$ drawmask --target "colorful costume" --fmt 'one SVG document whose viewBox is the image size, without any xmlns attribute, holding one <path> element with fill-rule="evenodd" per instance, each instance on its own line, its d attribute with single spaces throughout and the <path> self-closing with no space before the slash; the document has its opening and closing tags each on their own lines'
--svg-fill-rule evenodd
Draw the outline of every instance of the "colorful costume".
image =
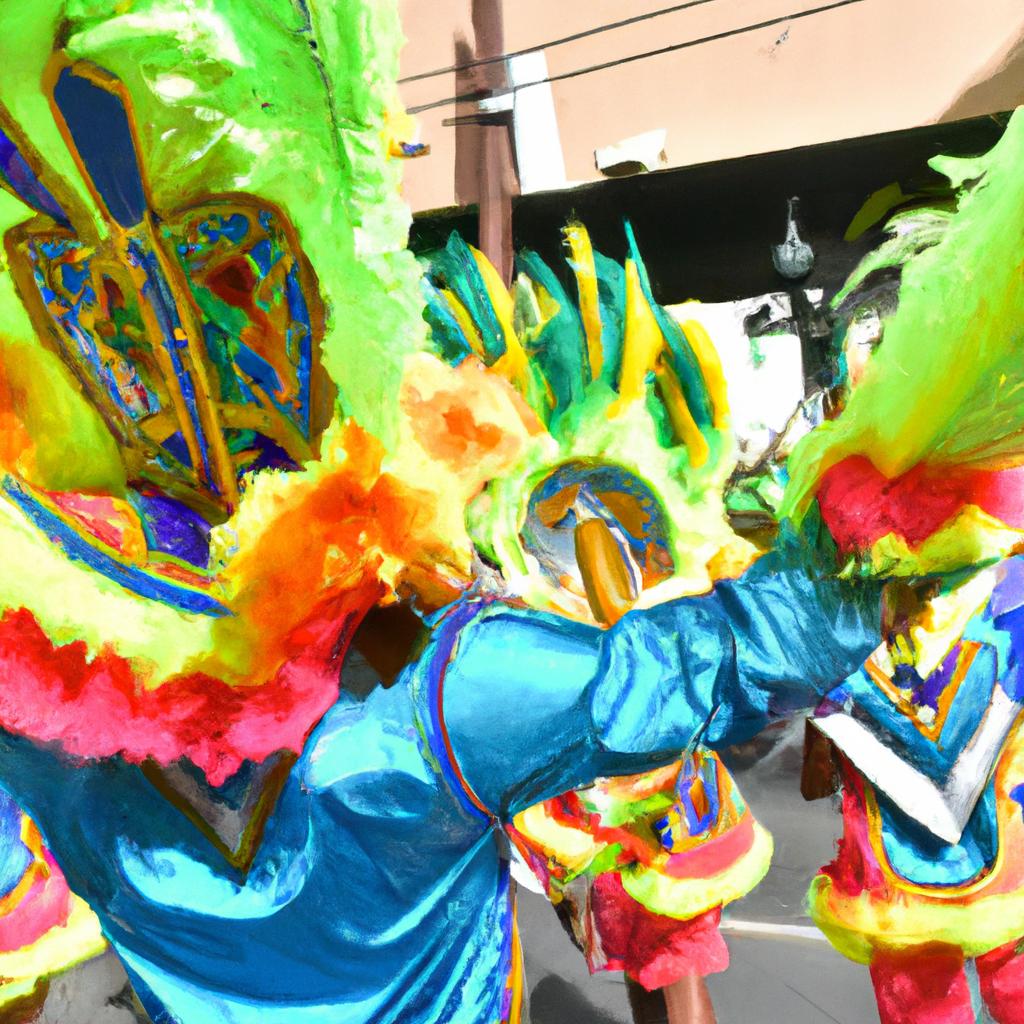
<svg viewBox="0 0 1024 1024">
<path fill-rule="evenodd" d="M 526 806 L 600 777 L 670 764 L 703 728 L 708 742 L 726 742 L 763 724 L 768 692 L 797 677 L 818 693 L 860 661 L 877 626 L 877 590 L 812 579 L 801 568 L 633 617 L 607 632 L 532 611 L 458 604 L 396 686 L 359 702 L 338 695 L 338 673 L 359 620 L 375 603 L 407 593 L 439 605 L 470 583 L 472 546 L 463 523 L 467 497 L 518 459 L 533 437 L 516 394 L 493 374 L 414 353 L 423 337 L 414 260 L 401 250 L 408 214 L 396 204 L 384 111 L 396 53 L 395 13 L 387 4 L 322 3 L 138 0 L 128 8 L 50 0 L 43 7 L 5 4 L 5 45 L 20 71 L 0 84 L 0 213 L 8 256 L 0 282 L 3 328 L 0 465 L 0 776 L 40 828 L 73 889 L 90 904 L 156 1021 L 486 1021 L 516 1018 L 520 984 L 511 893 L 498 825 Z M 648 363 L 642 359 L 624 377 L 642 395 Z M 807 637 L 796 653 L 784 648 L 779 630 Z M 657 309 L 634 308 L 644 339 Z M 802 661 L 812 636 L 830 655 Z"/>
<path fill-rule="evenodd" d="M 1024 1021 L 1024 960 L 1018 956 L 1024 925 L 1024 836 L 1019 798 L 1024 775 L 1020 665 L 1024 588 L 1019 558 L 955 579 L 922 610 L 909 610 L 883 632 L 883 643 L 866 665 L 829 696 L 813 721 L 839 752 L 844 830 L 837 859 L 823 870 L 810 891 L 810 912 L 839 951 L 870 965 L 883 1024 L 965 1024 L 976 1019 L 963 963 L 973 957 L 983 1000 L 997 1022 Z M 1015 425 L 1020 396 L 1024 284 L 1020 272 L 1024 192 L 1018 168 L 1024 146 L 1024 125 L 1018 112 L 997 148 L 976 162 L 939 162 L 957 188 L 969 180 L 954 210 L 911 209 L 892 218 L 887 242 L 866 258 L 836 299 L 849 379 L 842 412 L 797 448 L 790 463 L 798 485 L 786 495 L 793 510 L 813 478 L 821 515 L 851 572 L 913 574 L 993 562 L 1019 549 L 1024 522 L 1021 434 Z"/>
<path fill-rule="evenodd" d="M 338 674 L 359 619 L 376 603 L 408 595 L 439 605 L 470 580 L 472 546 L 463 521 L 466 499 L 520 458 L 540 434 L 516 394 L 470 364 L 451 369 L 423 351 L 415 265 L 401 249 L 408 215 L 394 197 L 384 108 L 395 71 L 397 27 L 389 4 L 272 0 L 136 0 L 131 5 L 45 0 L 42 5 L 6 4 L 2 55 L 20 70 L 0 82 L 2 217 L 10 273 L 0 274 L 0 311 L 4 318 L 0 516 L 0 779 L 38 825 L 73 890 L 89 902 L 156 1021 L 490 1023 L 516 1019 L 521 983 L 501 825 L 529 806 L 602 777 L 656 770 L 700 742 L 712 748 L 748 737 L 775 715 L 816 700 L 864 659 L 877 641 L 880 587 L 844 583 L 766 558 L 745 579 L 629 614 L 608 631 L 505 603 L 470 600 L 452 605 L 395 686 L 360 701 L 338 695 Z M 639 345 L 624 351 L 617 402 L 604 429 L 625 438 L 652 369 L 671 400 L 662 446 L 644 413 L 648 457 L 704 464 L 711 444 L 698 428 L 709 408 L 686 373 L 688 346 L 661 361 L 657 311 L 634 264 L 626 297 Z M 528 373 L 509 334 L 491 337 L 510 376 Z M 673 537 L 672 558 L 695 556 Z M 539 380 L 519 390 L 543 402 Z"/>
<path fill-rule="evenodd" d="M 45 0 L 31 7 L 3 2 L 3 60 L 14 72 L 0 84 L 0 225 L 6 250 L 0 273 L 0 651 L 0 718 L 43 743 L 57 741 L 74 757 L 120 756 L 146 766 L 151 780 L 233 864 L 247 863 L 282 776 L 317 720 L 337 697 L 337 663 L 323 654 L 387 590 L 382 563 L 412 565 L 380 531 L 409 536 L 402 485 L 379 477 L 382 441 L 394 434 L 401 360 L 422 336 L 415 261 L 403 248 L 408 213 L 397 198 L 398 169 L 382 159 L 399 33 L 396 13 L 384 5 L 255 4 L 135 2 L 128 8 Z M 50 855 L 4 797 L 1 963 L 5 997 L 103 947 L 96 921 L 67 888 Z M 214 781 L 237 777 L 228 803 L 210 813 L 189 774 L 170 767 L 184 757 Z M 300 472 L 249 489 L 245 473 L 298 465 L 320 452 L 318 495 L 311 499 Z M 337 388 L 377 438 L 335 419 Z M 360 87 L 343 98 L 340 118 L 332 90 L 349 76 Z M 326 190 L 305 171 L 315 165 L 335 182 Z M 300 514 L 302 534 L 279 528 Z M 214 575 L 225 556 L 238 571 Z M 313 524 L 331 519 L 329 540 Z M 261 782 L 246 789 L 241 767 Z"/>
<path fill-rule="evenodd" d="M 30 994 L 42 979 L 102 952 L 106 947 L 98 921 L 83 901 L 71 893 L 51 853 L 45 849 L 37 828 L 8 795 L 0 791 L 0 960 L 0 1005 Z"/>
<path fill-rule="evenodd" d="M 828 698 L 815 720 L 841 751 L 844 831 L 837 860 L 823 870 L 810 891 L 811 914 L 836 947 L 852 958 L 870 964 L 884 1022 L 971 1021 L 975 1018 L 963 969 L 964 958 L 976 958 L 982 993 L 997 1022 L 1008 1024 L 1024 1019 L 1024 960 L 1014 953 L 1024 932 L 1024 826 L 1020 800 L 1024 778 L 1024 739 L 1018 721 L 1023 706 L 1015 654 L 1021 642 L 1024 601 L 1024 564 L 1016 559 L 973 579 L 949 597 L 938 599 L 908 632 L 895 636 Z M 908 989 L 918 989 L 916 999 L 906 999 Z"/>
<path fill-rule="evenodd" d="M 530 861 L 551 897 L 568 912 L 569 922 L 591 970 L 623 970 L 650 989 L 665 987 L 687 974 L 710 974 L 728 969 L 729 951 L 717 929 L 722 905 L 747 894 L 764 875 L 771 857 L 771 839 L 755 820 L 720 759 L 713 752 L 701 750 L 655 773 L 600 781 L 587 788 L 549 800 L 521 814 L 513 824 Z"/>
<path fill-rule="evenodd" d="M 629 253 L 625 268 L 594 251 L 584 226 L 575 223 L 565 229 L 575 299 L 536 253 L 520 253 L 515 284 L 508 292 L 485 258 L 454 235 L 430 263 L 425 287 L 434 346 L 451 364 L 482 363 L 511 382 L 539 423 L 523 453 L 469 505 L 473 541 L 501 573 L 506 589 L 540 609 L 555 610 L 585 622 L 610 625 L 639 602 L 650 605 L 661 596 L 703 592 L 721 575 L 736 575 L 757 553 L 726 526 L 721 490 L 735 463 L 724 376 L 713 344 L 696 321 L 675 322 L 656 301 L 628 225 Z M 512 836 L 569 927 L 591 970 L 623 970 L 650 988 L 667 986 L 687 974 L 709 974 L 728 967 L 728 950 L 716 928 L 722 905 L 748 893 L 767 871 L 772 850 L 770 836 L 756 823 L 717 754 L 699 749 L 665 770 L 630 778 L 603 780 L 529 809 L 516 818 Z"/>
</svg>

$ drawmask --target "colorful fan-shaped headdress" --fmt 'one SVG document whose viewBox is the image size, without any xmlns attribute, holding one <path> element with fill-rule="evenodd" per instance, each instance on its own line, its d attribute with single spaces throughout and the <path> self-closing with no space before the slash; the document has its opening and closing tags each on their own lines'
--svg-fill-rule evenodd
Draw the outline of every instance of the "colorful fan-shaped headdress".
<svg viewBox="0 0 1024 1024">
<path fill-rule="evenodd" d="M 656 301 L 631 228 L 627 225 L 628 254 L 624 267 L 594 251 L 585 228 L 576 223 L 565 228 L 569 287 L 535 252 L 520 253 L 514 286 L 507 290 L 486 258 L 455 235 L 430 263 L 424 284 L 434 349 L 449 365 L 480 361 L 513 386 L 534 426 L 514 461 L 489 481 L 467 511 L 469 531 L 478 550 L 499 568 L 510 587 L 532 603 L 585 615 L 582 583 L 559 556 L 558 522 L 594 515 L 607 518 L 637 574 L 633 593 L 643 604 L 703 589 L 732 562 L 749 560 L 751 550 L 730 531 L 722 511 L 722 489 L 734 463 L 726 390 L 720 362 L 711 340 L 696 322 L 679 323 Z"/>
</svg>

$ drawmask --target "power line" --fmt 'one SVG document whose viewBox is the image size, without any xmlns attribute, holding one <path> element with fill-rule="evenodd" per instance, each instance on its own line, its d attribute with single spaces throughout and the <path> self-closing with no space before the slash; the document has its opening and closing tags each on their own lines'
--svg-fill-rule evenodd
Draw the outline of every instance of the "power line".
<svg viewBox="0 0 1024 1024">
<path fill-rule="evenodd" d="M 625 27 L 647 20 L 714 2 L 714 0 L 689 0 L 689 1 L 615 22 L 604 24 L 544 43 L 503 54 L 475 59 L 466 62 L 411 75 L 399 79 L 399 84 L 403 84 L 501 62 L 541 50 L 547 50 L 595 35 Z"/>
<path fill-rule="evenodd" d="M 836 0 L 836 2 L 710 35 L 606 62 L 558 74 L 526 84 L 522 87 L 556 82 L 608 69 L 633 62 L 658 56 L 812 16 L 854 4 L 864 2 L 864 0 Z M 503 92 L 495 92 L 491 90 L 479 90 L 407 108 L 408 114 L 417 114 L 427 110 L 468 101 L 477 101 L 513 92 L 514 88 Z"/>
</svg>

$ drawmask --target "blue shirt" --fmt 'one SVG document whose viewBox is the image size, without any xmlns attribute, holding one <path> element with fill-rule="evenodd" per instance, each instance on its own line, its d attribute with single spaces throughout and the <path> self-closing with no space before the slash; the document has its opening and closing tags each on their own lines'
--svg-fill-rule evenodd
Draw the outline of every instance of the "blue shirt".
<svg viewBox="0 0 1024 1024">
<path fill-rule="evenodd" d="M 279 798 L 249 872 L 234 870 L 204 834 L 156 791 L 141 769 L 117 759 L 82 764 L 55 748 L 0 733 L 0 780 L 35 818 L 75 891 L 93 906 L 155 1020 L 197 1024 L 499 1023 L 509 1015 L 513 904 L 500 823 L 523 807 L 601 776 L 630 773 L 670 762 L 697 739 L 718 747 L 748 738 L 776 714 L 811 703 L 860 663 L 879 642 L 878 587 L 814 581 L 801 571 L 773 574 L 766 567 L 707 595 L 628 615 L 608 632 L 498 603 L 465 602 L 439 619 L 426 650 L 390 690 L 377 689 L 363 703 L 344 695 L 311 735 Z"/>
</svg>

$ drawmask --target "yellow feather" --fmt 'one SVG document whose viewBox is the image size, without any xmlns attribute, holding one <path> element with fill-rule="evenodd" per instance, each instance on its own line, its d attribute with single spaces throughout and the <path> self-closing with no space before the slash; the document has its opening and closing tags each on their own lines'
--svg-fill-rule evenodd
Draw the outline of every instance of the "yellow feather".
<svg viewBox="0 0 1024 1024">
<path fill-rule="evenodd" d="M 729 408 L 726 382 L 720 359 L 714 344 L 703 325 L 694 320 L 687 320 L 680 325 L 694 352 L 700 365 L 713 407 L 713 424 L 716 429 L 725 429 L 729 422 Z"/>
<path fill-rule="evenodd" d="M 515 384 L 522 394 L 526 395 L 529 391 L 529 372 L 528 359 L 515 333 L 513 320 L 514 304 L 510 291 L 506 288 L 497 271 L 483 253 L 475 248 L 470 247 L 503 334 L 506 348 L 505 354 L 494 363 L 493 369 Z"/>
<path fill-rule="evenodd" d="M 687 447 L 691 467 L 697 469 L 705 464 L 710 454 L 709 445 L 696 423 L 687 404 L 679 379 L 672 367 L 664 360 L 660 360 L 654 370 L 664 404 L 676 434 Z"/>
<path fill-rule="evenodd" d="M 589 234 L 583 224 L 575 223 L 567 226 L 563 231 L 571 251 L 571 264 L 576 278 L 579 295 L 579 311 L 583 322 L 587 344 L 592 380 L 600 375 L 603 364 L 602 327 L 595 262 Z"/>
<path fill-rule="evenodd" d="M 468 311 L 452 290 L 448 289 L 441 289 L 441 293 L 448 305 L 450 311 L 473 351 L 480 359 L 484 360 L 485 352 L 481 336 Z"/>
<path fill-rule="evenodd" d="M 609 410 L 611 416 L 619 415 L 630 403 L 644 399 L 646 392 L 646 377 L 654 367 L 664 347 L 664 339 L 652 310 L 643 292 L 637 266 L 631 259 L 625 262 L 626 302 L 622 362 L 619 389 L 619 398 Z"/>
</svg>

